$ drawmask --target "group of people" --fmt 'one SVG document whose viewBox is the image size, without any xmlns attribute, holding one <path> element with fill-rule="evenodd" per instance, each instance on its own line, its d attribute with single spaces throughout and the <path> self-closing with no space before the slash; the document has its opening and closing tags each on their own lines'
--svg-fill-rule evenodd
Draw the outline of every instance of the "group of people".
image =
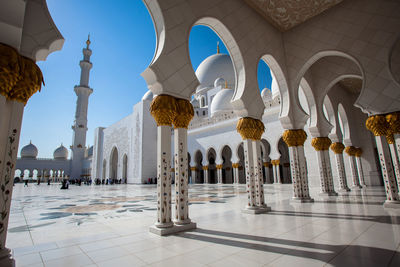
<svg viewBox="0 0 400 267">
<path fill-rule="evenodd" d="M 109 185 L 116 184 L 120 184 L 122 183 L 122 179 L 102 179 L 96 178 L 95 181 L 95 185 L 99 185 L 103 184 L 107 185 L 111 184 Z"/>
</svg>

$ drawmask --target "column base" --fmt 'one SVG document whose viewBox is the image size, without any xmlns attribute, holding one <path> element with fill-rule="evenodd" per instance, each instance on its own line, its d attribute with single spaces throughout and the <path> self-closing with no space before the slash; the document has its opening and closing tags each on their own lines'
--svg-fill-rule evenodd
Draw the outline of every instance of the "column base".
<svg viewBox="0 0 400 267">
<path fill-rule="evenodd" d="M 172 227 L 164 228 L 160 228 L 155 225 L 151 226 L 149 229 L 150 232 L 157 235 L 162 236 L 164 236 L 174 234 L 180 232 L 196 229 L 197 227 L 196 223 L 192 222 L 191 222 L 187 224 L 177 225 L 173 225 Z"/>
<path fill-rule="evenodd" d="M 338 193 L 334 192 L 323 192 L 319 193 L 319 196 L 329 197 L 332 196 L 338 196 Z"/>
<path fill-rule="evenodd" d="M 351 188 L 352 192 L 353 190 L 357 191 L 362 189 L 363 188 L 359 185 L 355 185 L 351 186 Z"/>
<path fill-rule="evenodd" d="M 173 220 L 174 225 L 184 225 L 189 224 L 191 223 L 191 219 L 189 217 L 188 219 L 182 220 Z"/>
<path fill-rule="evenodd" d="M 9 267 L 15 267 L 15 261 L 13 257 L 10 249 L 6 248 L 5 248 L 1 250 L 0 251 L 0 266 Z"/>
<path fill-rule="evenodd" d="M 385 209 L 386 208 L 391 208 L 400 209 L 400 201 L 392 201 L 386 200 L 383 205 Z"/>
<path fill-rule="evenodd" d="M 291 201 L 289 202 L 298 203 L 313 203 L 314 201 L 315 200 L 309 197 L 305 198 L 296 197 L 292 197 Z"/>
<path fill-rule="evenodd" d="M 345 194 L 351 191 L 349 188 L 342 188 L 344 189 L 339 189 L 338 191 L 338 195 L 339 194 L 342 195 L 340 194 Z"/>
<path fill-rule="evenodd" d="M 173 222 L 170 222 L 166 223 L 155 223 L 154 226 L 158 228 L 169 228 L 173 226 L 174 225 Z"/>
<path fill-rule="evenodd" d="M 271 209 L 271 208 L 265 205 L 266 206 L 260 207 L 247 207 L 241 211 L 243 212 L 241 213 L 252 214 L 261 214 L 266 213 L 272 210 Z"/>
</svg>

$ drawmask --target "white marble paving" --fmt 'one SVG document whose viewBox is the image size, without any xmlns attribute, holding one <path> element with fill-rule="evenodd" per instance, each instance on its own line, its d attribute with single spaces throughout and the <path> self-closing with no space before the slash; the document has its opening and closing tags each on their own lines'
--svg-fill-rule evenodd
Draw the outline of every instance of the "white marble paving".
<svg viewBox="0 0 400 267">
<path fill-rule="evenodd" d="M 17 184 L 14 189 L 7 244 L 13 251 L 17 266 L 156 266 L 340 266 L 400 266 L 400 210 L 383 209 L 382 203 L 385 199 L 383 188 L 375 187 L 365 189 L 358 194 L 351 193 L 347 196 L 326 198 L 318 197 L 319 188 L 312 188 L 311 193 L 316 203 L 299 204 L 290 202 L 291 185 L 265 185 L 266 203 L 273 208 L 269 214 L 253 215 L 241 213 L 247 198 L 244 185 L 191 185 L 189 192 L 191 202 L 189 216 L 199 225 L 197 230 L 166 237 L 159 237 L 148 232 L 148 227 L 154 223 L 156 216 L 155 185 L 71 186 L 69 190 L 61 191 L 57 185 L 30 185 L 27 189 Z"/>
</svg>

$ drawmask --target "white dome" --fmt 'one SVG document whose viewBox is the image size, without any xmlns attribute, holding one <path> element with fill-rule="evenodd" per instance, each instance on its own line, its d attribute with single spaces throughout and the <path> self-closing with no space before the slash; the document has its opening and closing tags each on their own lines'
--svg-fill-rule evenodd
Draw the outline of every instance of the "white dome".
<svg viewBox="0 0 400 267">
<path fill-rule="evenodd" d="M 272 98 L 272 93 L 270 89 L 266 88 L 264 88 L 261 93 L 262 99 L 265 101 L 271 100 Z"/>
<path fill-rule="evenodd" d="M 211 103 L 210 109 L 211 115 L 212 116 L 214 116 L 220 113 L 233 111 L 233 107 L 231 103 L 231 99 L 233 98 L 234 90 L 230 89 L 222 89 L 215 95 Z"/>
<path fill-rule="evenodd" d="M 234 88 L 235 78 L 235 74 L 232 62 L 230 56 L 226 54 L 215 54 L 206 58 L 198 67 L 196 71 L 196 75 L 200 83 L 199 88 L 209 87 L 213 87 L 214 83 L 217 78 L 221 78 Z"/>
<path fill-rule="evenodd" d="M 38 154 L 38 150 L 37 147 L 30 142 L 31 143 L 25 146 L 21 149 L 21 158 L 36 158 Z"/>
<path fill-rule="evenodd" d="M 149 90 L 143 95 L 142 100 L 143 102 L 143 100 L 152 101 L 153 99 L 153 93 Z"/>
<path fill-rule="evenodd" d="M 65 148 L 61 143 L 61 146 L 56 149 L 53 154 L 54 159 L 67 159 L 68 157 L 68 152 L 67 148 Z"/>
<path fill-rule="evenodd" d="M 191 101 L 192 106 L 195 108 L 199 108 L 199 101 L 195 98 L 194 97 Z"/>
<path fill-rule="evenodd" d="M 225 87 L 225 80 L 222 78 L 221 77 L 217 78 L 214 82 L 214 87 L 219 87 L 219 86 L 223 88 Z"/>
</svg>

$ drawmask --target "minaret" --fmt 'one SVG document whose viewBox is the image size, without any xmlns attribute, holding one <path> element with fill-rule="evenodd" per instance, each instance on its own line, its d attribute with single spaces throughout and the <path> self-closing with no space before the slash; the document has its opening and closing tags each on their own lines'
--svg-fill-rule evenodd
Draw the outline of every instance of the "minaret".
<svg viewBox="0 0 400 267">
<path fill-rule="evenodd" d="M 89 35 L 86 44 L 86 48 L 83 49 L 83 60 L 80 61 L 81 72 L 80 81 L 80 85 L 75 86 L 74 90 L 77 96 L 77 101 L 76 108 L 74 125 L 72 126 L 73 132 L 73 139 L 71 148 L 72 152 L 71 170 L 70 177 L 72 179 L 77 179 L 81 178 L 82 170 L 82 164 L 84 159 L 86 147 L 87 120 L 88 103 L 89 97 L 93 90 L 89 86 L 89 76 L 92 65 L 90 61 L 90 57 L 93 51 L 89 49 L 90 44 L 91 44 Z"/>
</svg>

